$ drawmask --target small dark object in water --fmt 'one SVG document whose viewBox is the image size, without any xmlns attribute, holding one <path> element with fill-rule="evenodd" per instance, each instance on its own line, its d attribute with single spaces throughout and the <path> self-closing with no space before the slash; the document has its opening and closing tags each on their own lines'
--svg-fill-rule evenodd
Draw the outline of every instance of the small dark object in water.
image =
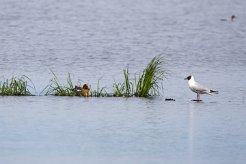
<svg viewBox="0 0 246 164">
<path fill-rule="evenodd" d="M 191 101 L 199 102 L 202 102 L 202 100 L 198 99 L 200 100 L 195 99 Z"/>
<path fill-rule="evenodd" d="M 236 17 L 235 15 L 232 15 L 230 20 L 233 21 L 237 18 Z M 223 21 L 230 21 L 228 19 L 222 18 L 222 19 L 219 20 Z"/>
<path fill-rule="evenodd" d="M 233 21 L 236 17 L 237 16 L 233 15 L 231 17 L 231 21 Z"/>
<path fill-rule="evenodd" d="M 175 101 L 175 99 L 171 98 L 166 98 L 165 101 Z"/>
</svg>

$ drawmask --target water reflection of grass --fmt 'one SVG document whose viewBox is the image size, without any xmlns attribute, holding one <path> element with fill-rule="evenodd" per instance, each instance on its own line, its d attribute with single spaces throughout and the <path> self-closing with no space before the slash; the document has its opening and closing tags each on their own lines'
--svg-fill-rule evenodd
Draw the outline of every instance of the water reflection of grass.
<svg viewBox="0 0 246 164">
<path fill-rule="evenodd" d="M 29 88 L 35 89 L 35 88 L 31 80 L 26 76 L 21 76 L 20 78 L 14 77 L 13 77 L 10 79 L 4 79 L 0 81 L 0 95 L 3 96 L 32 96 L 32 95 L 29 90 Z M 30 82 L 33 85 L 29 85 Z"/>
</svg>

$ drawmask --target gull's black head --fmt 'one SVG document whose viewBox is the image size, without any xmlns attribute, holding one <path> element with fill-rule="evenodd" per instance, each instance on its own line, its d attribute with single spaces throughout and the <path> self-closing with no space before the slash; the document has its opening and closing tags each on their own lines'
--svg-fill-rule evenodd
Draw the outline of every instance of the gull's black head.
<svg viewBox="0 0 246 164">
<path fill-rule="evenodd" d="M 192 76 L 190 75 L 183 80 L 190 80 Z"/>
<path fill-rule="evenodd" d="M 231 17 L 231 21 L 233 21 L 236 17 L 237 16 L 233 15 Z"/>
</svg>

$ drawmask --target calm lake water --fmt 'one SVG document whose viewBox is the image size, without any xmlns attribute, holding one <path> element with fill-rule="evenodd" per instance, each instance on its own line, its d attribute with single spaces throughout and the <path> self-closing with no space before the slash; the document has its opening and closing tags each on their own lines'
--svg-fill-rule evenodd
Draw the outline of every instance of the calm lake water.
<svg viewBox="0 0 246 164">
<path fill-rule="evenodd" d="M 162 54 L 166 61 L 164 69 L 168 70 L 168 75 L 163 84 L 164 90 L 160 97 L 150 99 L 142 98 L 88 98 L 44 96 L 22 97 L 0 97 L 0 163 L 9 164 L 21 164 L 44 163 L 51 164 L 106 163 L 134 163 L 177 164 L 181 163 L 208 164 L 243 164 L 246 160 L 246 82 L 245 74 L 246 70 L 246 0 L 217 0 L 213 1 L 193 0 L 134 0 L 99 0 L 73 0 L 69 1 L 61 0 L 24 0 L 20 1 L 14 0 L 6 1 L 0 0 L 0 76 L 7 78 L 24 74 L 32 80 L 36 88 L 33 92 L 38 95 L 48 83 L 53 76 L 51 70 L 57 75 L 61 82 L 65 82 L 69 71 L 76 84 L 78 78 L 84 83 L 88 83 L 95 89 L 100 78 L 100 85 L 110 91 L 114 82 L 120 82 L 123 78 L 123 69 L 128 67 L 132 77 L 141 71 L 154 56 Z M 219 95 L 212 96 L 202 95 L 203 103 L 198 103 L 191 101 L 197 96 L 188 89 L 187 81 L 182 80 L 189 74 L 193 74 L 196 80 L 207 86 L 219 91 Z M 166 102 L 164 98 L 175 98 L 175 102 Z M 236 14 L 236 19 L 232 22 L 229 17 Z"/>
</svg>

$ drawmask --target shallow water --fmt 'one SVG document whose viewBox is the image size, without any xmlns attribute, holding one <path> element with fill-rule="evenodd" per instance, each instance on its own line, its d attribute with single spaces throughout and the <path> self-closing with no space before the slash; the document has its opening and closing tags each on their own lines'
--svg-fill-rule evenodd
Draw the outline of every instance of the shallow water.
<svg viewBox="0 0 246 164">
<path fill-rule="evenodd" d="M 95 88 L 99 79 L 101 86 L 105 86 L 111 91 L 114 81 L 121 81 L 123 77 L 123 69 L 128 67 L 132 75 L 140 72 L 153 57 L 159 54 L 163 54 L 166 60 L 164 68 L 168 70 L 168 77 L 164 82 L 164 92 L 161 96 L 152 99 L 138 98 L 88 98 L 44 96 L 24 97 L 0 97 L 0 163 L 88 163 L 220 163 L 243 163 L 246 159 L 246 113 L 245 109 L 246 95 L 246 81 L 245 77 L 246 67 L 246 32 L 245 28 L 246 22 L 244 8 L 246 1 L 217 0 L 212 2 L 190 0 L 162 1 L 157 0 L 149 1 L 117 1 L 103 0 L 99 2 L 89 0 L 82 1 L 74 0 L 70 1 L 46 0 L 40 2 L 35 0 L 21 2 L 13 0 L 1 2 L 0 9 L 0 67 L 1 75 L 5 77 L 24 74 L 31 78 L 35 86 L 37 95 L 47 85 L 52 77 L 51 69 L 63 83 L 66 78 L 68 72 L 72 73 L 73 79 L 79 79 Z M 219 91 L 219 95 L 212 96 L 202 95 L 203 102 L 199 103 L 190 101 L 197 96 L 188 89 L 187 82 L 183 80 L 188 74 L 193 74 L 197 80 L 203 84 Z M 237 16 L 235 21 L 220 21 L 224 18 L 229 19 L 233 13 Z M 175 98 L 175 102 L 165 102 L 164 98 Z"/>
</svg>

